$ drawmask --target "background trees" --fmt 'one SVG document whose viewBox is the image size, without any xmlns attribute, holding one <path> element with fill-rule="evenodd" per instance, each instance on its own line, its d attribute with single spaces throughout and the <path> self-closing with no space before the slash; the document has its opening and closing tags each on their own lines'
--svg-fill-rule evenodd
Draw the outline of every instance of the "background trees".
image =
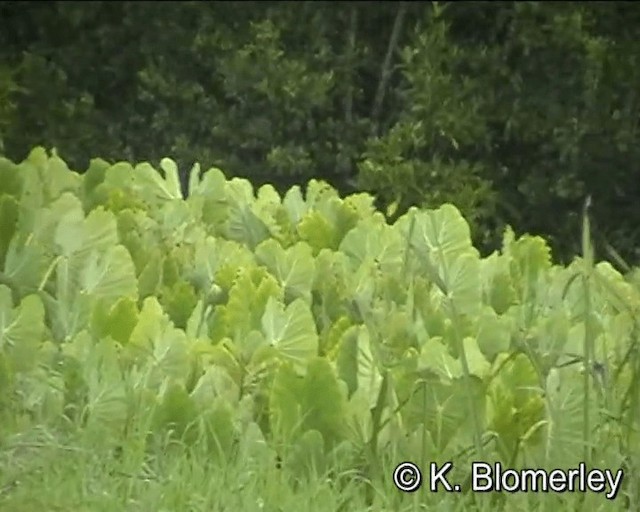
<svg viewBox="0 0 640 512">
<path fill-rule="evenodd" d="M 4 2 L 0 7 L 0 136 L 1 150 L 11 159 L 22 159 L 34 145 L 54 146 L 75 169 L 83 171 L 92 157 L 156 162 L 169 155 L 187 170 L 194 161 L 251 179 L 256 185 L 269 181 L 282 190 L 313 177 L 326 179 L 344 193 L 360 188 L 374 192 L 391 219 L 413 204 L 436 206 L 448 200 L 459 207 L 471 224 L 475 241 L 485 251 L 495 248 L 505 225 L 546 236 L 561 260 L 574 255 L 579 243 L 580 204 L 591 193 L 602 249 L 608 242 L 631 263 L 637 262 L 640 184 L 638 165 L 638 117 L 640 81 L 640 12 L 629 3 L 454 2 L 437 4 L 398 2 L 264 2 L 70 3 L 66 2 L 34 3 Z"/>
</svg>

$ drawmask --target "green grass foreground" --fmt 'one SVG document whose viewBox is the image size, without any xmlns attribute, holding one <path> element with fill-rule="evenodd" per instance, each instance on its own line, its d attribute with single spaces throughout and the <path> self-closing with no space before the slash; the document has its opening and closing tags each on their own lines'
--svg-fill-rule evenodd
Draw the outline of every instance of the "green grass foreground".
<svg viewBox="0 0 640 512">
<path fill-rule="evenodd" d="M 528 511 L 548 510 L 577 511 L 581 510 L 602 511 L 628 510 L 624 499 L 609 501 L 599 497 L 586 509 L 581 494 L 563 497 L 564 506 L 556 508 L 542 497 L 538 506 L 526 505 L 530 497 L 511 495 L 506 503 L 494 500 L 490 495 L 462 496 L 440 494 L 436 504 L 426 504 L 424 487 L 414 494 L 401 493 L 391 485 L 391 467 L 378 482 L 371 482 L 352 472 L 337 473 L 331 469 L 325 473 L 303 478 L 280 466 L 266 449 L 264 459 L 240 458 L 225 463 L 211 460 L 211 454 L 197 446 L 186 447 L 175 442 L 158 443 L 154 450 L 145 449 L 145 438 L 135 436 L 118 440 L 85 429 L 70 435 L 54 434 L 43 428 L 31 427 L 18 434 L 4 438 L 0 451 L 0 509 L 4 512 L 58 511 L 89 512 L 208 512 L 245 511 L 249 512 L 303 510 L 312 512 L 383 511 L 405 512 L 429 510 L 448 511 Z"/>
<path fill-rule="evenodd" d="M 337 474 L 333 471 L 302 478 L 278 464 L 277 456 L 265 447 L 261 460 L 254 457 L 238 457 L 232 461 L 212 460 L 211 453 L 197 444 L 189 447 L 177 442 L 156 440 L 154 448 L 149 448 L 144 435 L 118 439 L 105 437 L 103 432 L 82 429 L 73 434 L 55 434 L 41 427 L 30 427 L 20 433 L 5 437 L 0 448 L 0 510 L 5 512 L 52 511 L 92 512 L 131 511 L 179 512 L 184 511 L 273 511 L 304 510 L 322 512 L 333 512 L 357 510 L 422 510 L 416 500 L 408 500 L 400 507 L 401 493 L 390 487 L 391 479 L 371 485 L 353 472 Z M 365 504 L 372 494 L 365 489 L 374 489 L 374 505 Z"/>
<path fill-rule="evenodd" d="M 120 449 L 113 449 L 112 443 L 105 443 L 86 432 L 65 440 L 42 430 L 32 430 L 15 437 L 2 448 L 1 456 L 2 473 L 0 491 L 0 509 L 6 512 L 53 511 L 95 512 L 106 511 L 238 511 L 287 510 L 332 511 L 357 509 L 359 501 L 364 511 L 356 484 L 348 485 L 344 493 L 333 492 L 330 483 L 321 478 L 299 485 L 297 491 L 292 490 L 283 471 L 267 465 L 244 461 L 223 465 L 212 463 L 206 454 L 175 445 L 165 446 L 150 457 L 135 440 L 130 440 Z"/>
</svg>

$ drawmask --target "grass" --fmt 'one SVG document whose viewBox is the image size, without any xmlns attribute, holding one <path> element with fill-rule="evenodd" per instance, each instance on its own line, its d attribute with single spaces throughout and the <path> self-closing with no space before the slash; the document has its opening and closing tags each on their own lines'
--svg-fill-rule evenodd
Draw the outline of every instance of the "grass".
<svg viewBox="0 0 640 512">
<path fill-rule="evenodd" d="M 71 434 L 55 434 L 42 428 L 34 428 L 5 440 L 0 453 L 0 509 L 6 512 L 25 512 L 34 510 L 91 512 L 136 511 L 162 512 L 177 511 L 231 511 L 294 510 L 300 507 L 314 512 L 344 510 L 344 502 L 350 502 L 349 511 L 358 500 L 358 493 L 353 485 L 347 485 L 344 494 L 332 491 L 332 483 L 320 477 L 297 487 L 291 485 L 286 475 L 272 464 L 239 458 L 235 464 L 216 463 L 204 452 L 169 441 L 161 442 L 152 450 L 145 449 L 142 439 L 131 437 L 121 446 L 114 446 L 113 439 L 103 440 L 87 430 Z"/>
<path fill-rule="evenodd" d="M 426 491 L 404 495 L 392 486 L 392 467 L 382 469 L 380 481 L 371 483 L 352 471 L 340 473 L 330 469 L 328 473 L 294 474 L 285 467 L 278 467 L 275 455 L 265 447 L 261 455 L 240 453 L 230 461 L 216 460 L 198 441 L 190 447 L 169 439 L 155 439 L 138 432 L 123 437 L 95 428 L 72 428 L 61 431 L 39 426 L 31 426 L 0 438 L 0 508 L 3 512 L 62 511 L 87 512 L 153 512 L 270 511 L 306 510 L 314 512 L 379 511 L 414 511 L 427 510 Z M 469 507 L 469 500 L 454 495 L 444 496 L 440 493 L 430 497 L 439 503 L 438 510 L 476 510 Z"/>
<path fill-rule="evenodd" d="M 380 511 L 410 511 L 437 510 L 441 511 L 504 510 L 527 511 L 545 508 L 523 508 L 528 498 L 521 494 L 522 500 L 514 499 L 504 508 L 484 499 L 482 507 L 477 508 L 461 495 L 429 495 L 424 488 L 413 494 L 402 494 L 392 487 L 390 477 L 374 486 L 374 502 L 366 505 L 366 483 L 350 473 L 331 478 L 324 474 L 305 479 L 278 468 L 270 457 L 261 460 L 239 457 L 229 464 L 213 461 L 208 453 L 196 447 L 189 448 L 167 440 L 145 445 L 144 440 L 136 436 L 121 440 L 126 444 L 118 445 L 115 440 L 95 431 L 79 430 L 73 433 L 55 433 L 42 427 L 35 427 L 5 438 L 0 449 L 0 509 L 4 512 L 57 511 L 90 512 L 212 512 L 307 510 L 313 512 Z M 599 498 L 597 507 L 588 507 L 589 510 L 624 510 L 621 501 L 611 503 Z M 572 506 L 546 508 L 550 510 L 581 510 L 580 494 L 565 497 Z"/>
</svg>

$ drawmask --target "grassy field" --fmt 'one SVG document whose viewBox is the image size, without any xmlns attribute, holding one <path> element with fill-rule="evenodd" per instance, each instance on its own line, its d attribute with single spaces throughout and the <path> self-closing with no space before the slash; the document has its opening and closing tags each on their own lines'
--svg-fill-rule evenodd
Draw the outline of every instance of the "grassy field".
<svg viewBox="0 0 640 512">
<path fill-rule="evenodd" d="M 370 479 L 353 470 L 341 470 L 339 463 L 322 473 L 297 474 L 280 465 L 278 455 L 263 443 L 239 443 L 231 461 L 220 460 L 201 442 L 191 443 L 189 447 L 169 438 L 158 439 L 144 433 L 150 418 L 139 417 L 130 433 L 118 436 L 105 429 L 71 426 L 63 431 L 55 431 L 28 421 L 8 428 L 6 422 L 0 438 L 0 510 L 5 512 L 58 511 L 90 512 L 135 511 L 145 512 L 220 511 L 272 511 L 305 510 L 317 512 L 438 510 L 445 511 L 513 510 L 527 512 L 536 510 L 628 510 L 627 496 L 623 495 L 612 501 L 593 493 L 558 494 L 541 492 L 534 500 L 528 493 L 461 494 L 429 493 L 425 485 L 416 493 L 402 493 L 392 485 L 393 465 L 381 462 L 376 478 Z M 625 479 L 634 477 L 627 472 Z"/>
<path fill-rule="evenodd" d="M 312 511 L 371 510 L 365 503 L 365 483 L 350 474 L 334 476 L 322 475 L 294 483 L 294 476 L 278 466 L 276 458 L 266 450 L 263 459 L 239 458 L 234 462 L 213 461 L 209 453 L 199 452 L 197 447 L 188 449 L 175 442 L 161 442 L 153 449 L 145 448 L 144 435 L 118 439 L 108 439 L 98 433 L 86 430 L 66 435 L 53 433 L 43 428 L 30 428 L 20 433 L 6 437 L 0 449 L 0 510 L 5 512 L 50 511 L 104 512 L 119 511 L 282 511 L 299 509 Z M 392 498 L 379 495 L 375 497 L 375 510 L 391 510 Z"/>
</svg>

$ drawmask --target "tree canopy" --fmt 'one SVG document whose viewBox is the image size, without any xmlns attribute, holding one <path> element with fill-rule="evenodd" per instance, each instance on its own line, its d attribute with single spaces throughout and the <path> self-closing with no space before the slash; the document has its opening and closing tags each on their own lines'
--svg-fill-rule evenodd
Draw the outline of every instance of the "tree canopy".
<svg viewBox="0 0 640 512">
<path fill-rule="evenodd" d="M 452 201 L 470 222 L 475 242 L 486 252 L 496 247 L 505 227 L 546 236 L 559 259 L 570 259 L 580 246 L 580 206 L 591 195 L 600 251 L 610 246 L 631 263 L 637 262 L 640 243 L 639 170 L 640 12 L 629 2 L 550 3 L 534 2 L 455 2 L 433 3 L 385 2 L 162 2 L 23 3 L 7 1 L 0 4 L 0 150 L 10 159 L 22 159 L 36 144 L 54 148 L 77 170 L 87 169 L 90 158 L 154 162 L 171 155 L 186 171 L 195 161 L 222 169 L 229 176 L 243 176 L 258 184 L 269 182 L 282 190 L 315 177 L 324 179 L 345 193 L 358 189 L 372 191 L 392 220 L 412 205 L 434 207 Z"/>
</svg>

